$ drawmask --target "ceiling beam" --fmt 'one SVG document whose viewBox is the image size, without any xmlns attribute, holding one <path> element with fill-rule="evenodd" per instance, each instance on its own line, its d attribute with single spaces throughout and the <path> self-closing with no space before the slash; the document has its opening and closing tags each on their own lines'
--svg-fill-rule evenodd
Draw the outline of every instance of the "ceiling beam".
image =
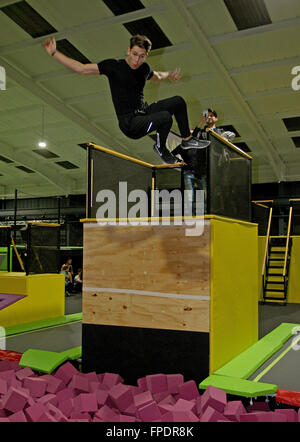
<svg viewBox="0 0 300 442">
<path fill-rule="evenodd" d="M 34 82 L 31 77 L 27 76 L 22 72 L 19 71 L 15 68 L 4 58 L 0 58 L 0 65 L 5 66 L 7 76 L 12 79 L 20 86 L 24 88 L 45 103 L 54 109 L 68 119 L 89 133 L 94 138 L 97 140 L 91 140 L 112 148 L 114 148 L 116 143 L 126 152 L 129 152 L 128 147 L 116 136 L 111 134 L 98 124 L 96 125 L 91 123 L 89 118 L 84 116 L 78 112 L 68 107 L 64 102 L 48 92 L 47 90 Z"/>
<path fill-rule="evenodd" d="M 49 38 L 55 37 L 57 41 L 59 40 L 72 38 L 73 36 L 117 25 L 125 24 L 129 22 L 161 14 L 167 10 L 167 7 L 162 3 L 155 3 L 153 6 L 132 12 L 116 16 L 107 17 L 103 19 L 94 22 L 77 25 L 63 31 L 59 31 L 40 37 L 7 45 L 0 46 L 0 57 L 10 53 L 40 45 L 44 42 L 46 37 Z"/>
<path fill-rule="evenodd" d="M 241 40 L 249 37 L 256 36 L 280 30 L 282 30 L 300 26 L 300 19 L 298 16 L 297 18 L 289 19 L 270 24 L 259 26 L 252 28 L 247 29 L 215 36 L 208 38 L 208 40 L 212 46 L 218 45 L 218 44 L 232 41 L 237 40 Z"/>
<path fill-rule="evenodd" d="M 175 7 L 179 14 L 185 24 L 185 28 L 193 41 L 204 49 L 210 60 L 212 67 L 220 81 L 228 91 L 228 95 L 247 123 L 251 131 L 257 139 L 258 143 L 265 152 L 276 177 L 280 180 L 283 180 L 285 175 L 285 165 L 283 161 L 264 130 L 261 125 L 256 116 L 242 95 L 236 84 L 230 76 L 219 56 L 202 30 L 198 22 L 188 8 L 183 4 L 181 0 L 172 0 L 169 2 L 170 8 Z"/>
</svg>

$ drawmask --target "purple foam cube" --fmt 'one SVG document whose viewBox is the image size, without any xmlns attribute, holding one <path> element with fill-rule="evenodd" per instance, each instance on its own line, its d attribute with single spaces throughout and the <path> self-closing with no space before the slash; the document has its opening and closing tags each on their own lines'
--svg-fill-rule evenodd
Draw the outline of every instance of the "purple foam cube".
<svg viewBox="0 0 300 442">
<path fill-rule="evenodd" d="M 15 387 L 10 387 L 7 393 L 3 396 L 2 401 L 2 408 L 13 413 L 23 410 L 28 401 L 29 397 L 23 390 L 14 388 Z"/>
<path fill-rule="evenodd" d="M 167 375 L 167 390 L 172 394 L 178 394 L 179 392 L 179 386 L 184 383 L 184 378 L 182 374 L 171 374 Z"/>
<path fill-rule="evenodd" d="M 146 376 L 146 381 L 148 390 L 153 394 L 168 391 L 167 376 L 163 374 L 156 374 L 154 375 L 150 375 Z"/>
<path fill-rule="evenodd" d="M 150 403 L 151 402 L 153 402 L 153 397 L 150 391 L 145 391 L 145 392 L 138 394 L 134 396 L 134 404 L 136 408 L 142 407 Z"/>
<path fill-rule="evenodd" d="M 179 385 L 179 394 L 182 399 L 191 400 L 193 399 L 197 399 L 200 395 L 199 391 L 195 382 L 195 381 L 192 380 Z"/>
<path fill-rule="evenodd" d="M 33 378 L 29 377 L 24 379 L 23 383 L 23 387 L 29 389 L 30 393 L 33 398 L 38 398 L 42 397 L 45 393 L 46 392 L 47 382 L 44 380 L 37 377 Z"/>
<path fill-rule="evenodd" d="M 92 393 L 83 393 L 79 395 L 73 400 L 74 406 L 74 411 L 82 413 L 87 412 L 96 412 L 98 409 L 97 399 L 96 394 Z"/>
<path fill-rule="evenodd" d="M 246 410 L 243 405 L 242 401 L 229 401 L 226 405 L 223 413 L 226 418 L 232 421 L 240 421 L 240 415 L 246 413 Z"/>
<path fill-rule="evenodd" d="M 219 420 L 225 419 L 224 418 L 223 414 L 222 414 L 215 409 L 210 406 L 207 406 L 207 407 L 200 418 L 200 422 L 216 422 Z"/>
<path fill-rule="evenodd" d="M 21 411 L 14 413 L 9 416 L 9 421 L 12 422 L 27 422 L 27 419 L 23 411 L 21 409 Z"/>
<path fill-rule="evenodd" d="M 77 369 L 69 362 L 66 362 L 66 363 L 59 367 L 54 376 L 60 379 L 66 384 L 71 380 L 73 376 L 78 374 L 79 373 Z"/>
<path fill-rule="evenodd" d="M 138 409 L 138 415 L 142 421 L 143 422 L 152 422 L 155 420 L 161 419 L 161 414 L 159 410 L 158 406 L 154 401 Z"/>
<path fill-rule="evenodd" d="M 109 395 L 114 405 L 121 411 L 125 411 L 133 402 L 133 396 L 130 387 L 120 383 L 111 388 L 109 392 Z"/>
<path fill-rule="evenodd" d="M 227 403 L 227 397 L 226 392 L 220 389 L 213 386 L 209 386 L 206 390 L 201 397 L 201 411 L 203 414 L 208 406 L 209 406 L 213 408 L 220 413 L 223 413 L 225 407 Z"/>
</svg>

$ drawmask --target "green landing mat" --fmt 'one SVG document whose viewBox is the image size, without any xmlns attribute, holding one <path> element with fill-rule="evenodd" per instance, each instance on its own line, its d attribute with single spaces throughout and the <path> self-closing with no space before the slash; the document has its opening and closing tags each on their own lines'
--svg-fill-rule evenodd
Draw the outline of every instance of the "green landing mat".
<svg viewBox="0 0 300 442">
<path fill-rule="evenodd" d="M 35 349 L 29 349 L 23 353 L 19 363 L 20 367 L 29 367 L 33 370 L 49 374 L 51 373 L 58 367 L 65 362 L 69 360 L 74 360 L 80 358 L 82 353 L 82 348 L 80 346 L 61 352 L 53 352 Z"/>
</svg>

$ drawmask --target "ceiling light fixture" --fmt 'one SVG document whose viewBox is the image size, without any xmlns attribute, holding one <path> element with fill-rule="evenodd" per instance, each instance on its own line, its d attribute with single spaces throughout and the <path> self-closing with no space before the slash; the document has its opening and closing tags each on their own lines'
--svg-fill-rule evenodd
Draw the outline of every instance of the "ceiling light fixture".
<svg viewBox="0 0 300 442">
<path fill-rule="evenodd" d="M 39 141 L 38 146 L 41 148 L 46 148 L 47 144 L 45 140 L 44 139 L 44 134 L 45 118 L 45 109 L 43 105 L 42 107 L 42 139 L 43 140 Z"/>
</svg>

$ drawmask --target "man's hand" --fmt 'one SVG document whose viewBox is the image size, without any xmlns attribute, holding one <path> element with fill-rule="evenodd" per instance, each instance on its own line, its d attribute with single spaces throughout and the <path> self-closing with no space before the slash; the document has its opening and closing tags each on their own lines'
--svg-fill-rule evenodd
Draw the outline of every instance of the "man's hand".
<svg viewBox="0 0 300 442">
<path fill-rule="evenodd" d="M 56 41 L 54 37 L 50 40 L 51 39 L 48 39 L 42 44 L 45 49 L 48 53 L 48 54 L 52 56 L 56 51 Z"/>
<path fill-rule="evenodd" d="M 169 72 L 169 76 L 168 77 L 171 81 L 176 82 L 180 80 L 181 76 L 181 69 L 179 68 L 174 69 L 173 71 Z"/>
</svg>

